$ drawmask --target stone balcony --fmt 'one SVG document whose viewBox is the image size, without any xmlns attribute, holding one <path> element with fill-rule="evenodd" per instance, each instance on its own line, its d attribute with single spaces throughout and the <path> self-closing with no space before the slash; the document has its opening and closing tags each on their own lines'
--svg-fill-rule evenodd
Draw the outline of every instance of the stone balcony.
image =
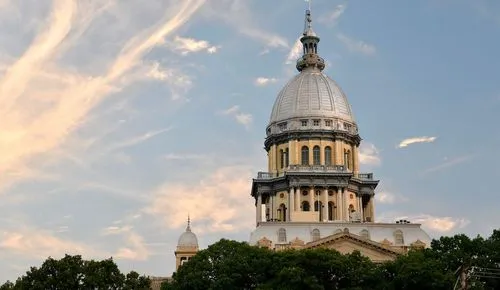
<svg viewBox="0 0 500 290">
<path fill-rule="evenodd" d="M 303 165 L 290 165 L 281 172 L 258 172 L 256 180 L 267 180 L 282 177 L 290 173 L 345 173 L 352 174 L 354 178 L 361 180 L 373 180 L 373 173 L 354 173 L 342 165 L 309 165 L 311 166 Z"/>
</svg>

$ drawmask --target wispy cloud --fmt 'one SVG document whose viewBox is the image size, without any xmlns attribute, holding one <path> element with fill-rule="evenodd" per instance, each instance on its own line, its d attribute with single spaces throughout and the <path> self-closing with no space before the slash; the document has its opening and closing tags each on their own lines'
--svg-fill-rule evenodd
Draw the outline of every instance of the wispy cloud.
<svg viewBox="0 0 500 290">
<path fill-rule="evenodd" d="M 258 77 L 255 81 L 254 80 L 255 85 L 260 86 L 264 86 L 275 83 L 279 80 L 275 78 Z"/>
<path fill-rule="evenodd" d="M 127 246 L 118 249 L 114 256 L 120 259 L 140 261 L 144 261 L 148 259 L 151 253 L 146 244 L 143 237 L 138 234 L 133 232 L 129 232 L 126 236 L 126 242 Z"/>
<path fill-rule="evenodd" d="M 410 146 L 409 145 L 421 143 L 430 143 L 434 142 L 437 138 L 438 137 L 431 137 L 423 136 L 421 137 L 416 137 L 408 138 L 403 140 L 399 143 L 398 148 L 402 148 Z"/>
<path fill-rule="evenodd" d="M 197 160 L 209 158 L 209 156 L 201 154 L 183 154 L 175 153 L 171 153 L 166 155 L 165 154 L 165 159 L 170 161 L 171 160 Z"/>
<path fill-rule="evenodd" d="M 409 201 L 408 200 L 407 198 L 397 194 L 387 191 L 380 191 L 382 192 L 378 192 L 375 196 L 376 201 L 382 204 L 392 204 Z"/>
<path fill-rule="evenodd" d="M 159 62 L 153 62 L 146 73 L 146 77 L 148 78 L 165 82 L 169 87 L 172 93 L 171 100 L 178 100 L 183 99 L 183 95 L 189 91 L 193 85 L 192 77 L 188 75 L 183 73 L 179 70 L 174 68 L 163 68 Z"/>
<path fill-rule="evenodd" d="M 301 55 L 303 50 L 302 44 L 300 40 L 300 38 L 298 38 L 292 47 L 289 52 L 286 60 L 286 64 L 288 64 L 295 63 Z"/>
<path fill-rule="evenodd" d="M 374 144 L 367 142 L 362 142 L 359 148 L 359 161 L 361 164 L 368 165 L 380 165 L 381 161 L 380 154 L 378 150 Z"/>
<path fill-rule="evenodd" d="M 0 171 L 4 173 L 0 178 L 0 187 L 14 181 L 11 172 L 18 172 L 33 166 L 30 162 L 36 156 L 50 152 L 62 144 L 78 126 L 82 124 L 91 110 L 107 96 L 128 84 L 122 82 L 141 62 L 144 55 L 188 20 L 204 2 L 200 0 L 183 1 L 179 11 L 170 19 L 164 18 L 157 25 L 131 38 L 123 47 L 104 72 L 91 76 L 73 73 L 58 66 L 57 61 L 65 50 L 69 48 L 83 35 L 96 13 L 102 10 L 103 6 L 108 7 L 109 1 L 102 1 L 103 5 L 79 11 L 80 3 L 75 0 L 54 1 L 50 18 L 21 57 L 7 67 L 6 72 L 0 80 L 0 114 L 2 118 L 0 125 Z"/>
<path fill-rule="evenodd" d="M 104 151 L 108 152 L 116 151 L 116 150 L 130 147 L 135 146 L 155 137 L 163 133 L 170 131 L 173 127 L 169 127 L 161 129 L 150 131 L 140 135 L 130 138 L 126 140 L 115 143 L 110 145 L 107 150 Z"/>
<path fill-rule="evenodd" d="M 402 217 L 408 219 L 415 223 L 421 223 L 423 228 L 433 232 L 442 233 L 448 233 L 454 230 L 457 230 L 463 228 L 469 224 L 470 224 L 470 221 L 464 218 L 456 218 L 447 216 L 443 217 L 436 216 L 425 214 L 411 217 Z"/>
<path fill-rule="evenodd" d="M 429 233 L 437 235 L 450 234 L 463 228 L 470 224 L 469 220 L 465 218 L 446 216 L 438 216 L 430 214 L 403 215 L 401 215 L 392 213 L 381 217 L 380 220 L 382 222 L 387 222 L 392 223 L 398 220 L 407 220 L 413 223 L 421 224 L 423 229 Z"/>
<path fill-rule="evenodd" d="M 444 162 L 440 164 L 433 167 L 427 169 L 422 172 L 426 174 L 443 170 L 463 163 L 468 161 L 472 159 L 474 155 L 463 155 L 465 156 L 461 156 L 450 159 L 446 158 Z"/>
<path fill-rule="evenodd" d="M 251 114 L 242 112 L 237 104 L 221 112 L 221 114 L 226 115 L 233 116 L 237 122 L 243 125 L 248 129 L 251 124 L 253 120 L 253 116 Z"/>
<path fill-rule="evenodd" d="M 241 33 L 261 43 L 268 48 L 275 48 L 288 49 L 289 45 L 285 37 L 273 32 L 268 29 L 264 29 L 258 26 L 259 21 L 255 21 L 261 16 L 252 14 L 252 10 L 248 5 L 248 1 L 236 0 L 226 1 L 211 2 L 209 7 L 211 12 L 214 17 L 221 18 L 231 26 Z"/>
<path fill-rule="evenodd" d="M 187 38 L 176 36 L 172 42 L 165 42 L 170 46 L 171 46 L 173 50 L 178 52 L 183 55 L 186 55 L 190 53 L 194 53 L 204 51 L 210 54 L 216 53 L 220 47 L 212 45 L 206 40 L 199 40 L 192 38 Z"/>
<path fill-rule="evenodd" d="M 249 196 L 250 184 L 248 180 L 252 176 L 252 172 L 249 168 L 237 166 L 219 168 L 196 184 L 190 183 L 181 183 L 169 182 L 159 187 L 154 193 L 154 197 L 145 211 L 162 219 L 166 227 L 177 229 L 185 226 L 186 216 L 189 212 L 192 219 L 199 226 L 196 230 L 197 234 L 209 232 L 224 232 L 250 229 L 252 226 L 253 204 Z"/>
<path fill-rule="evenodd" d="M 87 257 L 101 257 L 105 255 L 105 253 L 83 243 L 82 243 L 60 238 L 47 231 L 26 228 L 13 231 L 5 231 L 0 236 L 0 250 L 7 251 L 12 254 L 22 255 L 31 258 L 44 259 L 50 256 L 55 257 L 60 257 L 65 254 L 79 254 L 84 255 Z"/>
<path fill-rule="evenodd" d="M 344 4 L 339 4 L 331 11 L 319 17 L 318 20 L 321 24 L 322 23 L 329 25 L 334 25 L 336 24 L 338 20 L 345 11 L 348 5 Z"/>
<path fill-rule="evenodd" d="M 340 33 L 336 35 L 340 42 L 344 44 L 350 51 L 360 53 L 366 55 L 372 55 L 376 54 L 376 49 L 374 45 L 372 45 L 360 40 L 356 40 L 343 34 Z"/>
</svg>

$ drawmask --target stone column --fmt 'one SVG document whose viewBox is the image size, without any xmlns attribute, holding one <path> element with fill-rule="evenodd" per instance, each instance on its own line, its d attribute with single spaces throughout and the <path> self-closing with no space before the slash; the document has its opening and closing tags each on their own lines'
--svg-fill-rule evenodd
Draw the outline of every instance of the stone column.
<svg viewBox="0 0 500 290">
<path fill-rule="evenodd" d="M 375 214 L 374 209 L 375 211 L 374 206 L 375 208 L 373 200 L 374 199 L 374 195 L 373 195 L 371 196 L 370 197 L 369 205 L 370 209 L 371 221 L 374 222 L 375 222 Z"/>
<path fill-rule="evenodd" d="M 272 221 L 275 217 L 274 204 L 275 196 L 272 192 L 270 195 L 270 218 Z"/>
<path fill-rule="evenodd" d="M 300 211 L 300 205 L 301 207 L 300 200 L 300 193 L 301 195 L 300 189 L 299 187 L 295 187 L 295 211 L 298 212 Z"/>
<path fill-rule="evenodd" d="M 293 202 L 294 202 L 293 193 L 293 188 L 289 188 L 288 192 L 287 205 L 287 221 L 291 221 L 291 213 L 294 209 Z"/>
<path fill-rule="evenodd" d="M 262 196 L 259 192 L 258 194 L 256 208 L 256 224 L 258 225 L 260 221 L 261 223 L 262 209 Z"/>
<path fill-rule="evenodd" d="M 314 191 L 314 187 L 311 187 L 309 191 L 309 197 L 310 211 L 314 211 L 314 196 L 315 192 Z"/>
<path fill-rule="evenodd" d="M 355 174 L 358 174 L 359 172 L 359 155 L 358 157 L 359 152 L 358 148 L 355 144 L 353 147 L 353 170 Z"/>
<path fill-rule="evenodd" d="M 301 163 L 301 162 L 299 157 L 301 153 L 300 154 L 301 149 L 299 145 L 297 138 L 294 142 L 295 143 L 294 147 L 294 151 L 293 153 L 295 156 L 295 163 L 293 164 L 298 165 Z"/>
<path fill-rule="evenodd" d="M 341 188 L 341 207 L 342 221 L 346 221 L 348 217 L 348 212 L 346 206 L 346 196 L 344 188 Z"/>
<path fill-rule="evenodd" d="M 364 215 L 363 206 L 362 197 L 360 193 L 358 197 L 359 201 L 359 213 L 361 221 L 362 222 L 364 222 Z"/>
<path fill-rule="evenodd" d="M 341 218 L 341 193 L 340 188 L 337 188 L 336 193 L 336 203 L 335 218 L 333 219 L 337 220 L 340 220 Z"/>
<path fill-rule="evenodd" d="M 328 219 L 328 190 L 326 187 L 323 191 L 323 209 L 323 221 L 327 221 Z"/>
</svg>

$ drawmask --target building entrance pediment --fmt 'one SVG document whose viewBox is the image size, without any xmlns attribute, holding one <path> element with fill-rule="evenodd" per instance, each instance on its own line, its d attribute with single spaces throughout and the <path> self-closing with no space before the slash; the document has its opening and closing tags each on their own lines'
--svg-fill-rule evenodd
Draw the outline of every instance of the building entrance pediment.
<svg viewBox="0 0 500 290">
<path fill-rule="evenodd" d="M 343 254 L 347 254 L 358 251 L 364 256 L 375 262 L 381 262 L 394 260 L 401 253 L 395 249 L 391 249 L 379 243 L 348 232 L 342 232 L 325 237 L 316 241 L 310 242 L 305 245 L 305 248 L 324 248 L 333 249 Z"/>
</svg>

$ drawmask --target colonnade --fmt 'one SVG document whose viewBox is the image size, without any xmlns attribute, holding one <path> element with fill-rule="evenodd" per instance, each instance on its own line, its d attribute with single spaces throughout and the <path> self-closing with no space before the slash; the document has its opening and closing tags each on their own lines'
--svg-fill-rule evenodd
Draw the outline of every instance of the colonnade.
<svg viewBox="0 0 500 290">
<path fill-rule="evenodd" d="M 256 220 L 257 224 L 263 221 L 305 221 L 302 212 L 318 212 L 317 218 L 309 218 L 308 222 L 327 221 L 350 221 L 352 217 L 350 211 L 353 210 L 358 214 L 361 221 L 373 222 L 374 209 L 373 196 L 370 196 L 368 202 L 363 202 L 362 196 L 348 192 L 345 188 L 339 187 L 332 188 L 324 187 L 290 187 L 287 193 L 282 192 L 278 198 L 277 193 L 262 194 L 258 194 L 256 202 Z M 262 211 L 264 207 L 265 215 Z"/>
</svg>

